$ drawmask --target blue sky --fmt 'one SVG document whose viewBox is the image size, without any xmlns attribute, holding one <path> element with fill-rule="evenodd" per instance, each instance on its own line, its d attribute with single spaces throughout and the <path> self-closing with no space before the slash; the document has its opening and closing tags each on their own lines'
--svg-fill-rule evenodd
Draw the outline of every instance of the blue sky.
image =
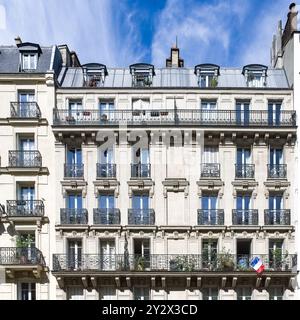
<svg viewBox="0 0 300 320">
<path fill-rule="evenodd" d="M 136 62 L 148 62 L 162 68 L 177 35 L 179 47 L 186 66 L 193 66 L 199 63 L 209 62 L 218 64 L 222 66 L 242 66 L 249 63 L 260 63 L 269 64 L 270 48 L 272 37 L 277 28 L 278 20 L 282 19 L 285 25 L 290 0 L 135 0 L 0 0 L 0 44 L 14 44 L 14 38 L 19 34 L 23 41 L 36 42 L 42 45 L 63 44 L 68 44 L 69 48 L 77 52 L 81 63 L 94 62 L 103 63 L 110 67 L 123 67 Z"/>
</svg>

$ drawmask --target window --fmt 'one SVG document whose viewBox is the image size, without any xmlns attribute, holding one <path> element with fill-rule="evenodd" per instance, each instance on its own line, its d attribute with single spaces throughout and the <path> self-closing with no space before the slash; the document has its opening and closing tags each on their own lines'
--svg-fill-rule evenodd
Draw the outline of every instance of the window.
<svg viewBox="0 0 300 320">
<path fill-rule="evenodd" d="M 69 114 L 66 119 L 67 121 L 71 122 L 83 120 L 83 111 L 82 100 L 69 100 L 68 106 L 69 112 Z"/>
<path fill-rule="evenodd" d="M 37 66 L 37 53 L 23 53 L 22 56 L 22 69 L 23 71 L 30 70 L 35 70 Z"/>
<path fill-rule="evenodd" d="M 282 102 L 280 101 L 272 101 L 274 102 L 269 101 L 268 106 L 268 125 L 271 126 L 279 126 L 281 121 L 281 114 Z"/>
<path fill-rule="evenodd" d="M 68 287 L 66 291 L 67 291 L 67 299 L 70 300 L 84 300 L 84 295 L 83 288 L 78 286 L 72 286 Z"/>
<path fill-rule="evenodd" d="M 107 122 L 105 121 L 113 120 L 115 115 L 115 108 L 114 101 L 112 100 L 100 100 L 99 104 L 100 116 L 100 121 Z"/>
<path fill-rule="evenodd" d="M 212 64 L 203 64 L 195 66 L 194 72 L 198 78 L 198 85 L 203 88 L 208 87 L 217 87 L 218 83 L 218 77 L 220 73 L 219 71 L 220 67 L 216 65 Z"/>
<path fill-rule="evenodd" d="M 150 266 L 150 240 L 148 239 L 134 239 L 134 257 L 135 267 L 137 271 L 149 270 Z"/>
<path fill-rule="evenodd" d="M 269 290 L 269 300 L 283 300 L 283 288 L 281 287 L 270 287 Z"/>
<path fill-rule="evenodd" d="M 99 290 L 99 296 L 101 300 L 117 300 L 117 297 L 116 288 L 112 287 L 105 286 L 101 286 Z"/>
<path fill-rule="evenodd" d="M 154 66 L 150 64 L 146 64 L 138 63 L 139 64 L 134 64 L 129 67 L 130 68 L 130 72 L 132 76 L 132 86 L 135 87 L 148 87 L 152 86 L 153 80 L 153 76 L 155 75 Z"/>
<path fill-rule="evenodd" d="M 129 217 L 129 224 L 142 225 L 146 224 L 147 225 L 151 224 L 153 217 L 151 216 L 151 212 L 149 209 L 149 195 L 141 194 L 134 194 L 132 198 L 132 213 Z"/>
<path fill-rule="evenodd" d="M 18 287 L 19 292 L 18 297 L 19 300 L 36 300 L 36 284 L 34 283 L 20 283 Z"/>
<path fill-rule="evenodd" d="M 246 79 L 246 83 L 248 87 L 254 87 L 258 88 L 260 87 L 264 87 L 268 84 L 266 83 L 267 79 L 267 71 L 268 67 L 263 65 L 255 64 L 251 64 L 253 65 L 248 65 L 243 67 L 243 69 L 242 73 L 245 77 Z"/>
<path fill-rule="evenodd" d="M 242 288 L 237 288 L 236 292 L 237 294 L 237 300 L 251 300 L 252 292 L 252 288 L 250 287 L 240 287 Z"/>
<path fill-rule="evenodd" d="M 113 194 L 100 194 L 99 199 L 99 208 L 104 209 L 110 209 L 114 208 L 114 203 L 115 199 Z"/>
<path fill-rule="evenodd" d="M 82 260 L 82 241 L 80 240 L 69 240 L 68 243 L 68 268 L 72 270 L 80 269 L 81 268 Z"/>
<path fill-rule="evenodd" d="M 214 239 L 204 239 L 202 242 L 202 260 L 203 268 L 207 268 L 210 271 L 215 271 L 217 267 L 217 251 L 218 241 Z"/>
<path fill-rule="evenodd" d="M 245 102 L 237 101 L 236 106 L 236 119 L 237 125 L 249 125 L 249 118 L 250 114 L 249 107 L 250 103 L 249 101 Z"/>
<path fill-rule="evenodd" d="M 94 63 L 90 63 L 82 66 L 83 70 L 84 82 L 84 86 L 89 87 L 100 87 L 104 86 L 105 78 L 108 74 L 106 66 L 102 64 Z"/>
<path fill-rule="evenodd" d="M 202 300 L 218 300 L 218 288 L 204 288 L 201 290 L 202 294 Z"/>
<path fill-rule="evenodd" d="M 249 194 L 238 194 L 236 200 L 236 214 L 234 224 L 237 225 L 248 225 L 249 223 L 250 216 L 250 212 L 249 210 L 251 206 L 251 195 Z"/>
<path fill-rule="evenodd" d="M 116 258 L 115 253 L 116 255 L 115 244 L 115 240 L 111 239 L 112 240 L 102 240 L 101 238 L 100 243 L 100 255 L 101 269 L 104 270 L 115 270 L 116 266 Z"/>
<path fill-rule="evenodd" d="M 135 287 L 133 291 L 133 299 L 136 300 L 149 300 L 150 298 L 150 289 L 146 287 Z"/>
<path fill-rule="evenodd" d="M 251 164 L 251 149 L 249 148 L 237 148 L 236 168 L 236 178 L 254 178 L 254 165 Z"/>
<path fill-rule="evenodd" d="M 201 109 L 202 121 L 207 122 L 214 122 L 218 120 L 217 108 L 217 104 L 215 100 L 203 100 L 201 103 Z"/>
<path fill-rule="evenodd" d="M 269 240 L 269 265 L 270 269 L 281 271 L 283 269 L 284 265 L 283 243 L 283 239 L 271 239 L 273 240 Z"/>
<path fill-rule="evenodd" d="M 16 111 L 19 117 L 25 118 L 28 117 L 35 117 L 39 115 L 39 110 L 35 102 L 35 93 L 32 91 L 27 92 L 23 91 L 22 92 L 18 92 L 18 108 Z"/>
<path fill-rule="evenodd" d="M 201 207 L 203 216 L 202 217 L 202 223 L 206 225 L 216 225 L 217 221 L 217 195 L 214 195 L 204 194 L 201 199 Z"/>
</svg>

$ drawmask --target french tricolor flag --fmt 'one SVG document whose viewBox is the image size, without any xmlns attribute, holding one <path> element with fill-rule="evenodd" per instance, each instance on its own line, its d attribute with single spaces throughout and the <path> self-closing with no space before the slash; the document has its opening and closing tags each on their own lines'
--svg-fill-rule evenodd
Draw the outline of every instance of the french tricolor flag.
<svg viewBox="0 0 300 320">
<path fill-rule="evenodd" d="M 251 260 L 250 264 L 253 269 L 259 274 L 263 272 L 265 268 L 265 267 L 262 262 L 262 261 L 259 257 L 255 257 Z"/>
</svg>

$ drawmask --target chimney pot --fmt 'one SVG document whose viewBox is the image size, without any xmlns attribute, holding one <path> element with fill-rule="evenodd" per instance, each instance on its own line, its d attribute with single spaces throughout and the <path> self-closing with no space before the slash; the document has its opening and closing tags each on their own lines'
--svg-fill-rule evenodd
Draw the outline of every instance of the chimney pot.
<svg viewBox="0 0 300 320">
<path fill-rule="evenodd" d="M 13 40 L 15 40 L 15 44 L 18 45 L 22 44 L 22 40 L 21 40 L 20 36 L 18 36 Z"/>
</svg>

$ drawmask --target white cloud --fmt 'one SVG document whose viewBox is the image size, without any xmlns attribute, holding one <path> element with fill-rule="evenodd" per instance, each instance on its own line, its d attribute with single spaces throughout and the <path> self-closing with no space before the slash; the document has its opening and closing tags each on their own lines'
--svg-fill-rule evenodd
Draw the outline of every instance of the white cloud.
<svg viewBox="0 0 300 320">
<path fill-rule="evenodd" d="M 277 33 L 278 24 L 279 20 L 282 20 L 283 28 L 284 28 L 286 22 L 289 5 L 292 2 L 289 0 L 273 1 L 267 9 L 260 12 L 257 16 L 255 26 L 252 31 L 250 41 L 246 42 L 245 43 L 241 50 L 244 54 L 240 56 L 241 65 L 244 65 L 252 63 L 262 63 L 270 66 L 270 51 L 272 43 L 273 35 Z"/>
<path fill-rule="evenodd" d="M 100 62 L 112 66 L 120 65 L 125 66 L 140 59 L 143 52 L 140 42 L 139 35 L 135 30 L 135 27 L 131 12 L 125 3 L 116 1 L 102 0 L 98 1 L 94 0 L 43 0 L 38 1 L 24 0 L 3 0 L 3 4 L 6 9 L 7 26 L 6 30 L 0 30 L 0 34 L 1 44 L 14 44 L 14 38 L 19 34 L 23 41 L 37 42 L 43 45 L 62 44 L 68 44 L 69 48 L 77 52 L 82 63 L 91 62 Z"/>
<path fill-rule="evenodd" d="M 229 48 L 231 44 L 231 34 L 233 30 L 233 26 L 236 26 L 243 22 L 248 9 L 248 0 L 244 0 L 232 3 L 231 1 L 225 0 L 220 0 L 212 4 L 204 4 L 194 1 L 188 1 L 168 0 L 165 7 L 158 18 L 157 25 L 153 39 L 152 48 L 152 60 L 155 65 L 163 66 L 165 60 L 169 54 L 170 47 L 174 44 L 176 35 L 178 36 L 181 54 L 188 65 L 193 65 L 200 62 L 204 59 L 208 62 L 215 62 L 224 58 L 229 52 Z"/>
</svg>

